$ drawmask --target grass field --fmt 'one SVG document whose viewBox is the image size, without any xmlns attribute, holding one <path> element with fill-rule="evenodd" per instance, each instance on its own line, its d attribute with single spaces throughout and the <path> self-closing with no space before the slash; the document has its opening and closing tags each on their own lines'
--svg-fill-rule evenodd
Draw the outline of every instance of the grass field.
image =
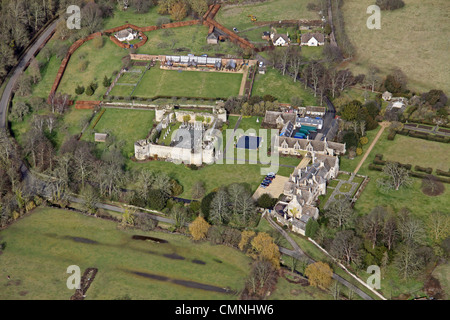
<svg viewBox="0 0 450 320">
<path fill-rule="evenodd" d="M 117 109 L 107 109 L 95 127 L 95 132 L 102 133 L 108 133 L 114 136 L 118 141 L 122 140 L 126 142 L 122 152 L 127 156 L 131 153 L 134 153 L 134 143 L 141 139 L 145 139 L 153 126 L 153 120 L 156 113 L 152 110 L 139 110 Z M 89 136 L 85 136 L 82 138 L 93 142 L 93 135 Z M 103 144 L 99 144 L 100 148 Z"/>
<path fill-rule="evenodd" d="M 220 97 L 227 98 L 230 96 L 238 96 L 242 78 L 242 74 L 238 73 L 224 73 L 212 72 L 186 71 L 180 72 L 173 70 L 161 70 L 158 65 L 146 72 L 146 73 L 134 92 L 134 96 L 143 97 L 153 97 L 158 95 L 169 96 L 201 97 L 210 98 L 216 98 Z"/>
<path fill-rule="evenodd" d="M 70 60 L 60 84 L 58 91 L 69 94 L 76 100 L 101 100 L 106 91 L 102 84 L 104 76 L 112 77 L 113 71 L 118 71 L 122 68 L 122 63 L 121 59 L 128 54 L 128 51 L 118 47 L 108 38 L 104 36 L 104 46 L 100 49 L 95 48 L 93 40 L 84 43 L 79 49 L 75 51 Z M 75 88 L 79 85 L 86 87 L 92 82 L 98 82 L 98 88 L 92 97 L 85 94 L 79 95 L 75 95 Z M 85 62 L 89 62 L 86 70 L 81 72 L 79 69 L 80 65 Z"/>
<path fill-rule="evenodd" d="M 204 181 L 206 192 L 210 192 L 220 187 L 235 183 L 248 183 L 254 193 L 264 177 L 260 173 L 261 166 L 254 164 L 217 164 L 207 165 L 199 170 L 192 170 L 183 165 L 178 165 L 170 162 L 154 161 L 143 163 L 136 163 L 129 161 L 128 168 L 145 168 L 154 171 L 162 171 L 167 173 L 171 177 L 177 180 L 183 187 L 184 192 L 179 197 L 191 199 L 192 186 L 198 181 Z"/>
<path fill-rule="evenodd" d="M 116 6 L 116 10 L 114 12 L 114 16 L 110 18 L 105 19 L 103 27 L 104 30 L 120 26 L 129 23 L 133 24 L 140 27 L 151 26 L 156 25 L 158 18 L 163 17 L 157 13 L 159 6 L 154 6 L 146 13 L 136 13 L 134 9 L 130 8 L 129 10 L 123 11 L 118 9 L 118 6 Z M 193 17 L 188 16 L 183 20 L 191 20 Z M 171 18 L 168 16 L 164 16 L 167 17 Z"/>
<path fill-rule="evenodd" d="M 283 76 L 280 71 L 268 67 L 266 74 L 257 74 L 255 78 L 252 94 L 262 96 L 269 94 L 275 97 L 279 102 L 286 103 L 290 103 L 292 97 L 297 96 L 304 100 L 305 105 L 317 105 L 317 101 L 313 94 L 309 90 L 304 88 L 304 85 L 300 82 L 294 82 L 292 78 L 288 76 Z"/>
<path fill-rule="evenodd" d="M 450 48 L 448 14 L 450 7 L 450 2 L 446 0 L 438 0 L 425 4 L 420 0 L 405 0 L 404 8 L 391 11 L 381 11 L 381 30 L 369 30 L 366 26 L 366 22 L 369 16 L 366 12 L 368 6 L 375 3 L 371 0 L 346 0 L 342 8 L 345 22 L 346 32 L 351 42 L 356 48 L 356 59 L 349 64 L 354 74 L 367 73 L 368 67 L 374 65 L 380 68 L 385 76 L 394 67 L 399 67 L 406 75 L 408 79 L 408 87 L 412 90 L 427 91 L 431 89 L 441 89 L 450 93 L 450 71 L 448 61 L 448 48 Z"/>
<path fill-rule="evenodd" d="M 307 10 L 306 7 L 310 0 L 269 0 L 261 3 L 255 3 L 244 5 L 232 5 L 222 7 L 216 16 L 216 21 L 231 29 L 235 27 L 241 31 L 253 27 L 254 25 L 248 15 L 255 15 L 258 21 L 273 21 L 299 19 L 320 19 L 319 15 L 315 12 Z"/>
<path fill-rule="evenodd" d="M 86 299 L 115 299 L 127 296 L 133 299 L 236 299 L 236 296 L 177 285 L 171 281 L 161 281 L 133 275 L 129 271 L 144 272 L 173 279 L 186 280 L 236 290 L 242 289 L 249 270 L 250 259 L 237 250 L 224 246 L 215 246 L 208 243 L 194 243 L 185 236 L 156 232 L 143 232 L 139 230 L 118 230 L 116 223 L 82 215 L 77 213 L 54 209 L 37 209 L 32 215 L 17 222 L 6 230 L 0 232 L 1 241 L 7 243 L 0 260 L 0 299 L 43 299 L 68 300 L 75 291 L 67 289 L 66 282 L 69 276 L 66 272 L 68 265 L 78 265 L 82 271 L 89 267 L 95 267 L 99 270 L 87 293 Z M 168 243 L 160 244 L 130 239 L 134 234 L 151 236 L 166 240 Z M 90 243 L 74 241 L 73 237 L 84 238 L 96 242 Z M 176 254 L 184 259 L 170 259 L 171 254 Z M 202 261 L 206 264 L 195 264 L 193 260 Z M 11 281 L 6 280 L 9 274 Z"/>
<path fill-rule="evenodd" d="M 221 42 L 216 45 L 207 44 L 206 39 L 208 32 L 208 27 L 201 25 L 192 25 L 194 26 L 189 26 L 167 29 L 161 29 L 145 33 L 148 38 L 148 42 L 137 50 L 138 54 L 168 54 L 185 55 L 191 53 L 191 54 L 200 55 L 207 54 L 210 56 L 214 56 L 218 54 L 228 54 L 235 55 L 238 47 L 229 41 Z"/>
<path fill-rule="evenodd" d="M 408 137 L 396 136 L 394 141 L 387 140 L 388 131 L 385 130 L 370 154 L 362 166 L 358 173 L 364 175 L 368 175 L 371 179 L 361 196 L 356 203 L 355 208 L 360 214 L 367 214 L 375 207 L 379 205 L 384 205 L 389 206 L 396 210 L 406 207 L 415 215 L 421 218 L 426 218 L 427 214 L 436 210 L 445 212 L 450 205 L 450 189 L 448 184 L 444 184 L 446 189 L 444 193 L 439 196 L 433 197 L 427 196 L 421 192 L 421 179 L 413 178 L 413 185 L 408 188 L 402 188 L 397 191 L 392 191 L 388 193 L 383 193 L 378 189 L 376 180 L 382 177 L 382 172 L 368 170 L 369 164 L 373 162 L 376 154 L 380 153 L 384 155 L 383 159 L 390 160 L 399 160 L 403 163 L 411 163 L 413 166 L 417 164 L 421 166 L 439 168 L 448 170 L 449 161 L 444 161 L 441 159 L 448 159 L 448 145 L 446 144 Z"/>
<path fill-rule="evenodd" d="M 381 127 L 380 125 L 377 129 L 371 130 L 366 132 L 366 137 L 368 138 L 368 142 L 367 144 L 363 146 L 363 154 L 359 156 L 357 156 L 353 159 L 349 159 L 348 156 L 341 156 L 339 160 L 340 169 L 341 171 L 352 172 L 354 171 L 361 160 L 365 154 L 365 153 L 373 141 Z"/>
</svg>

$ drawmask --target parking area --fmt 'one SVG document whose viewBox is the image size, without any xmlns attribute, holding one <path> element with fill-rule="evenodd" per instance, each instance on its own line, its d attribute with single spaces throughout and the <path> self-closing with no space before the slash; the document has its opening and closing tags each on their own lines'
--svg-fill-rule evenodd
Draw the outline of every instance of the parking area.
<svg viewBox="0 0 450 320">
<path fill-rule="evenodd" d="M 253 196 L 253 199 L 257 200 L 262 194 L 266 193 L 270 195 L 270 196 L 274 198 L 278 198 L 283 192 L 285 183 L 289 181 L 289 177 L 286 177 L 277 175 L 270 185 L 265 188 L 261 188 L 261 184 L 256 191 Z"/>
</svg>

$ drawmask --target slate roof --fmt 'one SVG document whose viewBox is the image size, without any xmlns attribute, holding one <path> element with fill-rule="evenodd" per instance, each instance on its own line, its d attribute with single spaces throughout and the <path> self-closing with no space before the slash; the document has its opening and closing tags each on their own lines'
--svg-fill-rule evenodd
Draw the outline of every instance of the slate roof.
<svg viewBox="0 0 450 320">
<path fill-rule="evenodd" d="M 282 146 L 283 142 L 287 142 L 288 148 L 293 148 L 297 142 L 301 150 L 306 150 L 308 145 L 312 145 L 313 151 L 326 152 L 325 147 L 326 145 L 337 153 L 344 153 L 345 149 L 345 144 L 338 143 L 334 142 L 311 140 L 299 139 L 287 137 L 279 137 L 279 146 Z"/>
</svg>

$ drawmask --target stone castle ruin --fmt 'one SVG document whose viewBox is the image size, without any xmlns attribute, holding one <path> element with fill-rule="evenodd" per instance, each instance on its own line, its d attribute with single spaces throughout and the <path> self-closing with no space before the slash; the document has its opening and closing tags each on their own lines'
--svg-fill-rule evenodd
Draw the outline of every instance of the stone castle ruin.
<svg viewBox="0 0 450 320">
<path fill-rule="evenodd" d="M 223 140 L 219 138 L 221 125 L 227 121 L 227 115 L 225 109 L 218 107 L 212 107 L 213 113 L 177 110 L 172 106 L 164 106 L 156 109 L 155 115 L 155 120 L 158 124 L 152 131 L 148 139 L 140 140 L 135 143 L 135 158 L 138 160 L 145 160 L 151 157 L 155 157 L 179 164 L 192 164 L 200 166 L 204 163 L 211 164 L 220 156 L 220 148 Z M 158 139 L 163 134 L 162 138 L 166 139 L 169 135 L 171 138 L 170 146 L 157 143 Z M 173 131 L 171 129 L 175 123 L 179 123 L 179 128 Z"/>
</svg>

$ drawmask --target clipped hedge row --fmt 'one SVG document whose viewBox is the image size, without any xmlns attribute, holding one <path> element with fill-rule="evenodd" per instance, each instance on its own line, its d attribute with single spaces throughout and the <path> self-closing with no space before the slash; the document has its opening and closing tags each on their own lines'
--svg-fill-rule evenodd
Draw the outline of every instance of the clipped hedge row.
<svg viewBox="0 0 450 320">
<path fill-rule="evenodd" d="M 392 130 L 392 132 L 391 130 L 387 138 L 387 139 L 392 141 L 393 140 L 394 140 L 397 133 L 397 132 L 396 130 Z"/>
<path fill-rule="evenodd" d="M 402 131 L 396 132 L 399 134 L 412 137 L 414 138 L 418 138 L 426 140 L 439 142 L 444 143 L 450 143 L 450 138 L 448 137 L 443 137 L 435 135 L 433 135 L 425 133 L 420 133 L 412 130 L 404 129 L 400 130 Z"/>
<path fill-rule="evenodd" d="M 384 168 L 373 164 L 369 164 L 369 170 L 382 171 L 383 169 Z"/>
<path fill-rule="evenodd" d="M 436 174 L 440 176 L 443 176 L 450 177 L 450 171 L 446 171 L 448 172 L 438 169 L 436 169 Z"/>
<path fill-rule="evenodd" d="M 420 166 L 416 165 L 414 168 L 415 171 L 424 172 L 430 174 L 431 174 L 433 170 L 431 167 L 425 168 L 424 168 Z"/>
<path fill-rule="evenodd" d="M 94 122 L 92 128 L 94 129 L 96 125 L 97 125 L 104 113 L 105 113 L 106 109 L 102 109 L 98 116 Z"/>
</svg>

